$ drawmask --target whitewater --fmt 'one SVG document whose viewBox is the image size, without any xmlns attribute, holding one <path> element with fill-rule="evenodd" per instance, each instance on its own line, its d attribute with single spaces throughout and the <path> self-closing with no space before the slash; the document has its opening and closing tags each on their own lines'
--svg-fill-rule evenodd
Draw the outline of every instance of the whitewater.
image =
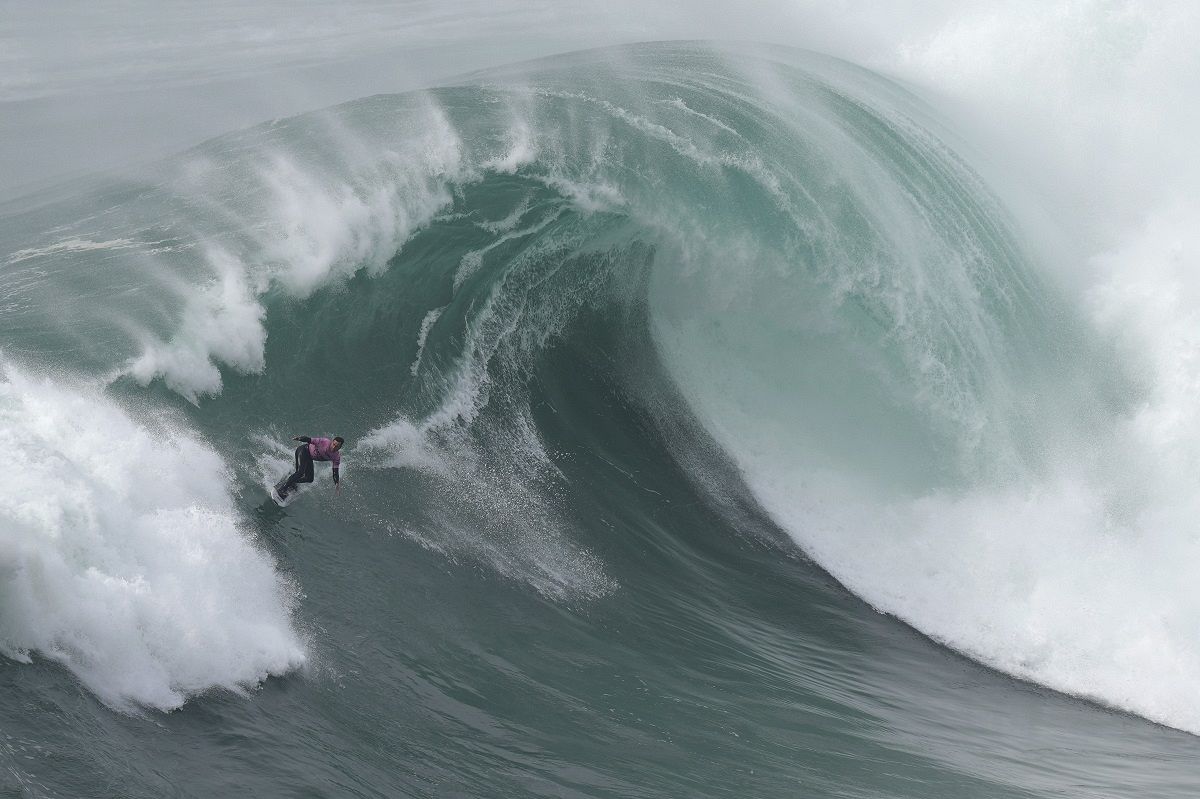
<svg viewBox="0 0 1200 799">
<path fill-rule="evenodd" d="M 512 5 L 473 25 L 363 6 L 315 51 L 302 13 L 269 47 L 228 34 L 276 18 L 270 5 L 220 11 L 183 47 L 182 73 L 227 92 L 209 131 L 189 141 L 170 122 L 147 134 L 146 156 L 113 170 L 124 144 L 47 165 L 0 207 L 0 423 L 11 472 L 0 488 L 1 783 L 12 795 L 158 794 L 519 795 L 1109 796 L 1191 795 L 1200 673 L 1196 467 L 1200 459 L 1192 139 L 1198 71 L 1185 54 L 1199 19 L 1185 7 L 1084 3 L 1000 13 L 977 7 L 893 16 L 770 7 L 743 24 L 716 5 L 657 9 L 637 31 L 619 7 L 595 14 L 596 33 L 582 35 L 555 11 L 537 36 L 519 33 L 536 9 Z M 101 37 L 73 63 L 24 59 L 0 97 L 32 129 L 57 105 L 123 74 L 139 84 L 115 106 L 196 90 L 177 75 L 112 54 Z M 325 474 L 286 510 L 264 493 L 289 468 L 291 435 L 346 435 L 345 492 L 334 497 Z M 439 32 L 450 49 L 474 50 L 488 22 L 511 35 L 491 63 L 389 54 L 392 41 Z M 293 86 L 243 120 L 247 74 L 267 64 Z M 421 86 L 315 81 L 308 59 L 352 77 L 367 61 Z M 36 41 L 38 17 L 10 25 L 9 41 Z M 719 41 L 687 11 L 731 27 Z M 806 29 L 785 44 L 769 28 Z M 146 22 L 177 30 L 166 12 Z"/>
</svg>

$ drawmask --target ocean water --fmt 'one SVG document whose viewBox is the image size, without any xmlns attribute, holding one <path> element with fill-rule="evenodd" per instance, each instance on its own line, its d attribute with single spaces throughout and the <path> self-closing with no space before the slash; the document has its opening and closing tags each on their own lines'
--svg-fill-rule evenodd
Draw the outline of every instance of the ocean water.
<svg viewBox="0 0 1200 799">
<path fill-rule="evenodd" d="M 1095 2 L 1045 11 L 1033 22 L 969 7 L 945 18 L 913 13 L 885 58 L 862 56 L 888 21 L 812 12 L 808 46 L 687 39 L 608 45 L 606 39 L 649 39 L 609 10 L 586 35 L 556 11 L 539 37 L 520 40 L 524 6 L 445 30 L 432 8 L 409 26 L 470 48 L 490 25 L 510 37 L 497 62 L 441 75 L 419 90 L 371 93 L 188 141 L 166 123 L 156 144 L 179 141 L 171 153 L 99 172 L 122 148 L 80 160 L 0 205 L 0 432 L 9 463 L 0 497 L 0 794 L 15 796 L 430 796 L 1193 797 L 1200 671 L 1196 468 L 1200 460 L 1193 166 L 1184 158 L 1196 69 L 1180 59 L 1194 12 Z M 266 49 L 232 47 L 229 32 L 281 13 L 264 3 L 220 19 L 229 71 L 333 56 L 406 35 L 381 8 L 318 36 L 297 19 Z M 127 69 L 157 92 L 188 93 L 182 77 L 96 47 L 65 66 L 39 53 L 6 85 L 8 109 L 96 87 Z M 327 469 L 285 510 L 267 499 L 299 434 L 346 436 L 343 491 L 334 494 Z M 217 62 L 199 33 L 175 68 L 197 79 Z M 678 18 L 660 9 L 645 21 L 651 32 L 675 33 Z M 42 17 L 11 26 L 13 41 L 37 42 Z M 570 52 L 511 64 L 511 56 L 565 42 Z M 748 33 L 795 20 L 767 7 Z M 1023 45 L 1007 60 L 982 45 L 1016 39 Z M 1018 91 L 995 76 L 1044 78 Z"/>
</svg>

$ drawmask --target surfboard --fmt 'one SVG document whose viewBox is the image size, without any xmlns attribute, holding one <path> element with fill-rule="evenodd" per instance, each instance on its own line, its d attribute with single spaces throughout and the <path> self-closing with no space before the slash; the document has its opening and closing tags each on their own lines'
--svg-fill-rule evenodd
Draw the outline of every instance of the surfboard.
<svg viewBox="0 0 1200 799">
<path fill-rule="evenodd" d="M 298 494 L 298 490 L 295 488 L 285 497 L 281 497 L 279 491 L 286 485 L 288 477 L 284 477 L 274 486 L 270 489 L 269 494 L 272 500 L 280 507 L 285 507 L 293 501 Z"/>
</svg>

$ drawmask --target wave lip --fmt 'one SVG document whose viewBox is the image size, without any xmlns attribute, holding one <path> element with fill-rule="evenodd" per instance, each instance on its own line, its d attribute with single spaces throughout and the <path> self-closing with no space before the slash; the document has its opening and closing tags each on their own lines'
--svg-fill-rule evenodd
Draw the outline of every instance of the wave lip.
<svg viewBox="0 0 1200 799">
<path fill-rule="evenodd" d="M 291 620 L 293 593 L 266 554 L 255 548 L 240 530 L 221 457 L 201 442 L 164 424 L 141 424 L 97 390 L 31 377 L 11 366 L 0 364 L 0 433 L 7 444 L 11 473 L 0 487 L 0 522 L 7 533 L 0 540 L 0 654 L 28 663 L 34 654 L 62 663 L 105 703 L 124 711 L 139 706 L 168 710 L 180 707 L 190 696 L 216 688 L 241 691 L 303 665 L 307 656 Z"/>
</svg>

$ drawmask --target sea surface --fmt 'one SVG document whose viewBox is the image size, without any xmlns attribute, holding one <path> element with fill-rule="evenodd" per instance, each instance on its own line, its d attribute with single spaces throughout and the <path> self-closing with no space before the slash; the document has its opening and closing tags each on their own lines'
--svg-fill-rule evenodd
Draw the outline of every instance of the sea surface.
<svg viewBox="0 0 1200 799">
<path fill-rule="evenodd" d="M 1145 248 L 1113 246 L 1104 279 L 1082 288 L 1023 191 L 1047 175 L 1023 179 L 935 94 L 850 61 L 793 46 L 660 41 L 580 50 L 446 78 L 426 90 L 379 94 L 230 131 L 170 156 L 58 183 L 0 204 L 0 796 L 25 797 L 407 796 L 414 797 L 1194 797 L 1200 789 L 1200 607 L 1195 472 L 1200 443 L 1191 284 L 1122 266 Z M 327 468 L 285 509 L 266 493 L 290 467 L 294 435 L 344 435 L 343 490 L 335 493 Z M 1149 225 L 1186 267 L 1190 240 Z"/>
</svg>

